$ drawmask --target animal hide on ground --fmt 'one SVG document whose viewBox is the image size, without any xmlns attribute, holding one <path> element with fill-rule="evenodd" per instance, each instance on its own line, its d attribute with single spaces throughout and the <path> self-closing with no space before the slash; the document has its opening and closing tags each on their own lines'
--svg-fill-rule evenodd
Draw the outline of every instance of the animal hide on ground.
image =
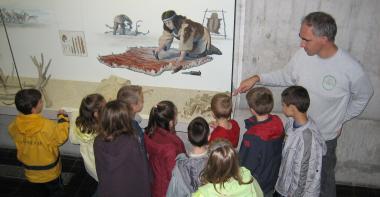
<svg viewBox="0 0 380 197">
<path fill-rule="evenodd" d="M 154 47 L 135 47 L 133 48 L 129 48 L 126 52 L 119 54 L 114 54 L 101 56 L 97 57 L 100 62 L 110 67 L 117 68 L 126 68 L 137 72 L 141 72 L 149 75 L 156 76 L 161 74 L 162 72 L 167 71 L 175 70 L 181 66 L 182 66 L 182 70 L 202 65 L 212 60 L 212 56 L 207 56 L 195 59 L 185 58 L 184 62 L 176 63 L 177 57 L 178 59 L 179 51 L 175 49 L 171 49 L 167 51 L 160 52 L 158 61 L 153 54 Z"/>
</svg>

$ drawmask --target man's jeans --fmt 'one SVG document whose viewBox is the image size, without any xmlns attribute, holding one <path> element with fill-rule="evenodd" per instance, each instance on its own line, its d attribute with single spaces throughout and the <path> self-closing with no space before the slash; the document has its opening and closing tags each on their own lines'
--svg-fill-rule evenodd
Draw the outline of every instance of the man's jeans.
<svg viewBox="0 0 380 197">
<path fill-rule="evenodd" d="M 337 142 L 338 136 L 337 138 L 327 141 L 325 141 L 327 148 L 327 152 L 325 156 L 323 156 L 322 161 L 321 182 L 321 189 L 320 196 L 323 197 L 335 197 L 336 195 L 335 173 L 335 168 L 337 160 L 336 153 Z"/>
</svg>

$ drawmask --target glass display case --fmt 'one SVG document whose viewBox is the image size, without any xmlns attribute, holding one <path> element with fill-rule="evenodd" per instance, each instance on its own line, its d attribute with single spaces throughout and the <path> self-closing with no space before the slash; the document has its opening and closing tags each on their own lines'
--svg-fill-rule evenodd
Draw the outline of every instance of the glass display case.
<svg viewBox="0 0 380 197">
<path fill-rule="evenodd" d="M 233 60 L 235 1 L 224 0 L 219 2 L 196 0 L 184 4 L 176 1 L 166 0 L 158 4 L 148 0 L 134 1 L 129 0 L 112 2 L 101 0 L 96 0 L 90 4 L 86 1 L 57 1 L 49 2 L 38 0 L 31 2 L 18 0 L 14 1 L 1 1 L 2 23 L 0 29 L 1 106 L 12 105 L 15 93 L 21 88 L 36 88 L 42 91 L 45 108 L 54 110 L 62 108 L 77 110 L 83 97 L 91 93 L 100 93 L 109 100 L 114 99 L 119 88 L 127 83 L 143 86 L 145 102 L 141 116 L 147 117 L 152 106 L 163 100 L 171 100 L 177 105 L 180 121 L 188 121 L 198 115 L 211 118 L 209 103 L 214 94 L 220 92 L 231 92 Z M 172 9 L 177 16 L 190 21 L 183 26 L 198 24 L 193 33 L 185 35 L 183 41 L 193 40 L 193 49 L 200 45 L 200 37 L 206 37 L 207 41 L 205 51 L 194 56 L 190 55 L 194 50 L 187 49 L 185 58 L 181 61 L 179 55 L 185 42 L 176 39 L 177 34 L 169 34 L 171 47 L 161 51 L 156 56 L 153 51 L 160 47 L 159 43 L 163 36 L 163 29 L 162 13 Z M 185 30 L 175 29 L 177 33 Z"/>
</svg>

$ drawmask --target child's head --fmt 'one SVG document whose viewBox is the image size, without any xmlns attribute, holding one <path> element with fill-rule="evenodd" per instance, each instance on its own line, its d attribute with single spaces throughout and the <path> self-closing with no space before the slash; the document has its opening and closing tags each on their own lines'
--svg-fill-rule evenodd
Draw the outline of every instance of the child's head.
<svg viewBox="0 0 380 197">
<path fill-rule="evenodd" d="M 201 147 L 208 144 L 208 139 L 210 131 L 209 126 L 207 122 L 204 118 L 200 117 L 196 117 L 189 123 L 188 128 L 188 138 L 190 142 L 193 146 Z"/>
<path fill-rule="evenodd" d="M 165 130 L 174 132 L 175 131 L 175 127 L 177 120 L 176 121 L 177 115 L 177 109 L 173 102 L 165 100 L 166 101 L 161 101 L 155 106 L 153 106 L 150 112 L 148 124 L 146 128 L 145 127 L 145 132 L 150 136 L 153 134 L 154 130 L 158 127 L 165 129 Z"/>
<path fill-rule="evenodd" d="M 96 132 L 99 120 L 100 113 L 102 109 L 106 103 L 106 101 L 102 95 L 98 94 L 90 94 L 83 98 L 80 105 L 79 111 L 79 115 L 76 119 L 76 125 L 80 130 L 81 132 L 86 133 L 94 133 Z"/>
<path fill-rule="evenodd" d="M 240 174 L 240 167 L 238 157 L 236 152 L 232 145 L 228 140 L 222 139 L 218 139 L 210 143 L 208 151 L 209 155 L 209 158 L 205 167 L 201 174 L 201 180 L 203 184 L 210 183 L 214 184 L 221 184 L 221 187 L 224 187 L 224 183 L 230 180 L 230 178 L 233 178 L 239 182 L 239 184 L 248 184 L 244 183 Z M 250 180 L 248 183 L 252 182 L 254 180 Z"/>
<path fill-rule="evenodd" d="M 105 141 L 111 141 L 123 134 L 130 135 L 134 135 L 134 130 L 132 124 L 132 116 L 131 118 L 132 113 L 130 107 L 124 102 L 119 100 L 115 100 L 107 103 L 101 113 L 100 126 L 99 135 L 101 135 Z"/>
<path fill-rule="evenodd" d="M 137 85 L 127 85 L 120 88 L 117 94 L 117 99 L 126 102 L 131 107 L 133 112 L 136 113 L 141 112 L 143 108 L 144 100 L 143 94 L 142 87 Z"/>
<path fill-rule="evenodd" d="M 31 114 L 37 114 L 41 112 L 43 107 L 42 96 L 41 92 L 39 90 L 35 89 L 23 89 L 19 91 L 18 91 L 15 96 L 15 104 L 18 111 L 26 115 Z"/>
<path fill-rule="evenodd" d="M 217 119 L 229 119 L 232 111 L 232 101 L 230 96 L 224 93 L 219 93 L 215 95 L 214 95 L 211 101 L 211 110 L 213 114 L 213 116 Z"/>
<path fill-rule="evenodd" d="M 281 95 L 282 99 L 283 111 L 286 116 L 293 116 L 293 111 L 299 112 L 302 113 L 306 113 L 308 109 L 310 104 L 310 100 L 309 95 L 307 91 L 304 87 L 300 86 L 290 86 L 283 91 Z"/>
<path fill-rule="evenodd" d="M 246 99 L 249 106 L 251 110 L 252 110 L 259 116 L 268 114 L 272 111 L 274 103 L 274 101 L 272 93 L 268 88 L 262 87 L 256 87 L 252 89 L 246 94 Z"/>
</svg>

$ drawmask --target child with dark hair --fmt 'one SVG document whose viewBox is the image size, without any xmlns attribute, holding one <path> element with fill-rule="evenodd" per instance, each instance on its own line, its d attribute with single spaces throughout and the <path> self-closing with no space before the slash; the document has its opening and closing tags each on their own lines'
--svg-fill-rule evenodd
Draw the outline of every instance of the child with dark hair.
<svg viewBox="0 0 380 197">
<path fill-rule="evenodd" d="M 211 143 L 208 150 L 209 158 L 205 167 L 201 174 L 201 180 L 203 185 L 193 194 L 193 197 L 214 196 L 228 196 L 251 197 L 262 197 L 263 194 L 258 183 L 252 176 L 249 170 L 244 167 L 240 167 L 237 154 L 230 142 L 224 139 L 218 139 Z"/>
<path fill-rule="evenodd" d="M 26 179 L 31 182 L 36 191 L 30 194 L 33 195 L 43 196 L 45 192 L 50 196 L 63 196 L 63 185 L 60 177 L 62 168 L 60 158 L 59 147 L 66 141 L 68 136 L 69 122 L 68 116 L 64 110 L 59 110 L 57 115 L 58 119 L 57 123 L 43 117 L 41 114 L 43 107 L 42 95 L 37 89 L 24 89 L 17 92 L 15 98 L 15 105 L 20 114 L 16 116 L 15 120 L 11 122 L 8 128 L 11 137 L 16 145 L 18 159 L 23 165 Z"/>
<path fill-rule="evenodd" d="M 147 154 L 148 152 L 148 159 L 153 171 L 154 177 L 152 185 L 152 197 L 164 197 L 166 194 L 171 177 L 172 171 L 175 165 L 175 160 L 178 154 L 186 152 L 184 145 L 180 138 L 176 135 L 175 126 L 177 122 L 177 107 L 170 101 L 161 101 L 155 106 L 153 106 L 150 112 L 148 124 L 145 129 L 144 138 Z"/>
<path fill-rule="evenodd" d="M 138 134 L 141 147 L 144 152 L 145 155 L 146 153 L 144 145 L 144 134 L 143 130 L 140 126 L 138 120 L 139 119 L 141 119 L 138 114 L 138 113 L 142 111 L 144 103 L 144 98 L 143 94 L 142 87 L 137 85 L 126 85 L 122 87 L 118 91 L 117 95 L 117 99 L 125 102 L 129 105 L 132 110 L 132 125 L 137 132 Z"/>
<path fill-rule="evenodd" d="M 80 145 L 80 152 L 82 156 L 87 173 L 97 181 L 98 179 L 96 172 L 94 153 L 93 146 L 95 138 L 97 135 L 97 131 L 99 124 L 100 114 L 102 109 L 106 103 L 106 101 L 102 95 L 96 93 L 88 95 L 82 99 L 79 110 L 79 115 L 76 119 L 75 124 L 75 128 L 71 129 L 70 135 L 70 139 L 71 143 Z"/>
<path fill-rule="evenodd" d="M 106 104 L 101 114 L 99 134 L 95 139 L 94 146 L 94 150 L 96 165 L 96 169 L 99 181 L 98 190 L 98 195 L 104 197 L 110 196 L 114 197 L 123 196 L 149 196 L 151 195 L 148 166 L 145 156 L 140 149 L 137 132 L 133 128 L 131 124 L 132 116 L 131 110 L 126 103 L 118 100 L 111 101 Z"/>
<path fill-rule="evenodd" d="M 284 114 L 289 118 L 286 125 L 286 132 L 287 136 L 282 153 L 282 160 L 278 179 L 275 188 L 277 193 L 283 196 L 303 196 L 318 197 L 320 193 L 322 157 L 326 152 L 326 146 L 323 137 L 312 119 L 306 114 L 310 104 L 309 94 L 306 89 L 300 86 L 290 86 L 283 91 L 281 95 L 282 99 L 282 109 Z"/>
<path fill-rule="evenodd" d="M 239 140 L 240 134 L 240 128 L 237 122 L 230 118 L 232 111 L 232 101 L 230 96 L 224 93 L 219 93 L 214 95 L 211 101 L 211 107 L 212 115 L 215 119 L 215 123 L 212 125 L 214 129 L 211 134 L 210 142 L 219 138 L 226 139 L 230 141 L 234 148 L 237 148 Z"/>
<path fill-rule="evenodd" d="M 240 148 L 239 154 L 241 165 L 250 170 L 252 175 L 257 179 L 263 191 L 265 196 L 272 196 L 274 192 L 274 187 L 278 177 L 278 173 L 281 162 L 281 157 L 284 134 L 284 130 L 282 122 L 278 116 L 270 114 L 273 108 L 274 102 L 272 93 L 268 88 L 262 87 L 255 87 L 246 94 L 246 99 L 253 116 L 245 120 L 245 125 L 247 130 L 243 136 L 243 139 Z"/>
<path fill-rule="evenodd" d="M 203 169 L 208 158 L 207 152 L 207 148 L 210 130 L 207 121 L 201 117 L 197 117 L 191 121 L 188 126 L 188 139 L 192 145 L 192 149 L 188 155 L 184 153 L 179 154 L 176 159 L 176 166 L 174 167 L 166 196 L 168 197 L 189 196 L 198 189 L 200 185 L 200 181 L 199 177 L 200 173 Z"/>
</svg>

